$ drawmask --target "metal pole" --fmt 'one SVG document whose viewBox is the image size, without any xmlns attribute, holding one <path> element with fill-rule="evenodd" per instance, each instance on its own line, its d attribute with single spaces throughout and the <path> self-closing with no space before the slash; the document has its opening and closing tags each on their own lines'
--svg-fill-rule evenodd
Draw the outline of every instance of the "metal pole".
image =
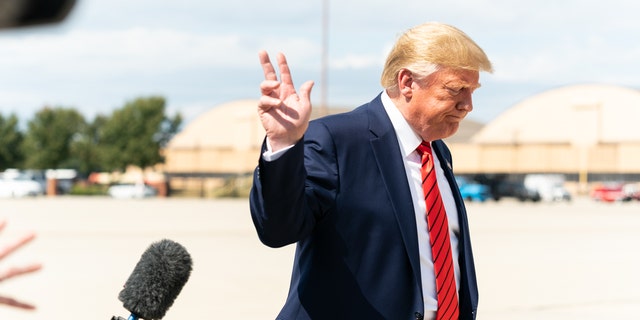
<svg viewBox="0 0 640 320">
<path fill-rule="evenodd" d="M 320 114 L 321 116 L 328 115 L 328 103 L 327 99 L 328 93 L 328 61 L 329 17 L 329 0 L 323 0 L 322 17 L 322 46 L 321 69 L 321 87 Z"/>
</svg>

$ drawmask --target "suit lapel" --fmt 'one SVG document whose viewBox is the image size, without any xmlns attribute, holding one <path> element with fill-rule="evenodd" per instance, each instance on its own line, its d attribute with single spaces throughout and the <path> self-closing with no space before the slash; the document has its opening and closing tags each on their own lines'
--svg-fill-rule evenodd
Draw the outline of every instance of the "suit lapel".
<svg viewBox="0 0 640 320">
<path fill-rule="evenodd" d="M 372 136 L 370 142 L 379 171 L 382 177 L 388 194 L 395 212 L 397 222 L 399 224 L 406 250 L 416 279 L 421 280 L 420 272 L 418 242 L 416 230 L 416 224 L 413 203 L 396 134 L 382 104 L 380 95 L 370 103 L 369 114 L 369 126 Z"/>
<path fill-rule="evenodd" d="M 442 168 L 449 183 L 452 188 L 452 190 L 454 197 L 458 194 L 453 189 L 453 187 L 457 186 L 453 172 L 449 154 L 445 155 L 445 152 L 442 140 L 437 140 L 432 143 L 432 147 L 435 149 L 441 168 Z M 456 196 L 456 204 L 459 206 L 458 198 Z"/>
</svg>

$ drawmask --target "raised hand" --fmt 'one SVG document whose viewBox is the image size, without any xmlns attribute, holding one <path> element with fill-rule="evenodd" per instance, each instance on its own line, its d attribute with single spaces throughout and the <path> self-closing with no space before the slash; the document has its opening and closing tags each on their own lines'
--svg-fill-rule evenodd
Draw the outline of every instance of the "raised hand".
<svg viewBox="0 0 640 320">
<path fill-rule="evenodd" d="M 294 144 L 302 138 L 308 126 L 311 110 L 310 94 L 314 83 L 309 80 L 299 87 L 299 95 L 295 89 L 286 58 L 281 52 L 276 56 L 281 80 L 279 82 L 274 68 L 266 51 L 259 51 L 259 57 L 266 79 L 260 83 L 261 96 L 258 107 L 260 117 L 273 152 Z"/>
<path fill-rule="evenodd" d="M 41 264 L 36 263 L 19 267 L 12 267 L 5 271 L 0 271 L 0 283 L 6 280 L 22 275 L 34 272 L 39 270 L 42 268 Z M 0 260 L 12 253 L 33 240 L 36 234 L 31 232 L 24 235 L 15 241 L 0 249 Z M 10 297 L 0 296 L 0 305 L 4 304 L 13 307 L 25 309 L 35 309 L 35 306 L 31 304 L 19 301 Z M 0 231 L 2 231 L 6 225 L 6 221 L 0 221 Z"/>
</svg>

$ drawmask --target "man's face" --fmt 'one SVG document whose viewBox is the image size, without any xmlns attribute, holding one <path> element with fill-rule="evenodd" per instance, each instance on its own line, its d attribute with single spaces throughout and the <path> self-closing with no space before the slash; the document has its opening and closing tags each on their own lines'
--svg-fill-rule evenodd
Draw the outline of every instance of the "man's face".
<svg viewBox="0 0 640 320">
<path fill-rule="evenodd" d="M 424 79 L 415 80 L 411 83 L 412 93 L 407 105 L 403 113 L 408 122 L 421 136 L 426 141 L 431 141 L 446 138 L 452 135 L 457 131 L 459 124 L 473 108 L 472 101 L 472 94 L 479 86 L 479 72 L 470 70 L 447 68 L 442 68 Z"/>
</svg>

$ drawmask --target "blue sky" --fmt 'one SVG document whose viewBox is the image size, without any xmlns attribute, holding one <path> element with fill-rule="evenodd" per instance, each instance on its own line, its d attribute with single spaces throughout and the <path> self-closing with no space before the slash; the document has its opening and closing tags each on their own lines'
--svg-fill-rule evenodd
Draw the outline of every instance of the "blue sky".
<svg viewBox="0 0 640 320">
<path fill-rule="evenodd" d="M 76 7 L 62 24 L 50 26 L 0 31 L 0 114 L 15 113 L 25 122 L 45 105 L 77 108 L 90 120 L 98 113 L 107 114 L 134 98 L 162 94 L 167 100 L 169 113 L 181 112 L 187 121 L 219 104 L 237 99 L 258 98 L 262 75 L 257 56 L 258 50 L 265 49 L 274 54 L 280 50 L 288 56 L 296 86 L 309 79 L 316 81 L 312 101 L 319 104 L 322 42 L 322 0 L 301 1 L 287 0 L 262 1 L 252 0 L 221 1 L 199 0 L 78 0 Z M 473 111 L 468 117 L 487 123 L 515 104 L 530 96 L 558 86 L 588 83 L 605 83 L 640 89 L 640 18 L 640 2 L 632 0 L 589 1 L 559 0 L 554 2 L 493 0 L 405 1 L 357 0 L 329 1 L 329 41 L 328 102 L 331 106 L 354 107 L 368 101 L 381 91 L 379 76 L 386 55 L 398 35 L 412 26 L 428 21 L 438 21 L 455 25 L 470 35 L 486 52 L 494 64 L 495 73 L 481 75 L 482 88 L 476 92 Z"/>
</svg>

